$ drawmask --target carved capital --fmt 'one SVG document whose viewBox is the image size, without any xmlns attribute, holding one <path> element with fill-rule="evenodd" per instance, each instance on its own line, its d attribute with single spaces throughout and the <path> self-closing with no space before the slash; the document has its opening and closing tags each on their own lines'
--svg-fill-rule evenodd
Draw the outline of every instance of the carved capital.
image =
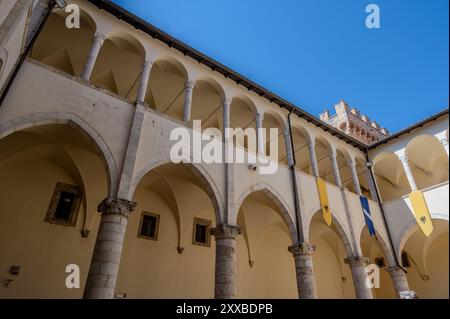
<svg viewBox="0 0 450 319">
<path fill-rule="evenodd" d="M 192 90 L 195 86 L 196 82 L 193 80 L 187 80 L 185 83 L 185 89 L 190 89 Z"/>
<path fill-rule="evenodd" d="M 441 144 L 444 146 L 448 146 L 449 144 L 449 142 L 447 138 L 445 137 L 444 137 L 440 139 Z"/>
<path fill-rule="evenodd" d="M 106 36 L 100 33 L 96 32 L 94 35 L 93 41 L 95 42 L 99 42 L 102 45 L 106 38 Z"/>
<path fill-rule="evenodd" d="M 99 212 L 106 215 L 110 214 L 119 215 L 128 218 L 129 214 L 134 210 L 137 204 L 134 202 L 127 200 L 115 197 L 107 197 L 98 205 L 97 210 Z"/>
<path fill-rule="evenodd" d="M 308 243 L 305 242 L 298 245 L 295 245 L 289 246 L 288 250 L 295 256 L 300 255 L 310 254 L 314 252 L 316 249 L 315 245 Z"/>
<path fill-rule="evenodd" d="M 354 267 L 364 267 L 368 264 L 369 260 L 368 258 L 360 256 L 352 256 L 345 259 L 344 258 L 344 262 L 353 268 Z"/>
<path fill-rule="evenodd" d="M 223 224 L 218 224 L 215 228 L 211 228 L 210 230 L 210 234 L 214 236 L 216 240 L 221 239 L 226 239 L 230 238 L 234 239 L 237 235 L 241 234 L 241 231 L 239 227 L 235 225 Z"/>
</svg>

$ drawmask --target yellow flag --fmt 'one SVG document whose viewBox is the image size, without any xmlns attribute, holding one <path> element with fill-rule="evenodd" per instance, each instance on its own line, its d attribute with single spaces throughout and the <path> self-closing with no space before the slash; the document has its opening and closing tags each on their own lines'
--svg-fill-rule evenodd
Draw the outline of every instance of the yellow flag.
<svg viewBox="0 0 450 319">
<path fill-rule="evenodd" d="M 422 192 L 420 191 L 414 191 L 409 194 L 409 198 L 413 209 L 413 213 L 419 226 L 421 230 L 427 237 L 431 234 L 433 230 L 433 226 L 431 218 L 428 207 Z"/>
<path fill-rule="evenodd" d="M 318 177 L 316 180 L 319 196 L 321 208 L 323 215 L 323 217 L 328 226 L 331 226 L 332 221 L 332 217 L 329 205 L 327 192 L 326 185 L 325 181 Z"/>
</svg>

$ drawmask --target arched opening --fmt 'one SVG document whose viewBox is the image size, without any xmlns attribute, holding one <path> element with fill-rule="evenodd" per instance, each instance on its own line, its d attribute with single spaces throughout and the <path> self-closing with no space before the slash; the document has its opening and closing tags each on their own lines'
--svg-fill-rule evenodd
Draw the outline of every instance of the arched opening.
<svg viewBox="0 0 450 319">
<path fill-rule="evenodd" d="M 265 154 L 273 160 L 280 162 L 285 161 L 286 163 L 286 148 L 284 136 L 285 125 L 279 114 L 269 113 L 264 114 L 263 126 L 264 130 L 263 131 L 265 150 Z M 277 129 L 272 135 L 270 131 L 272 129 Z M 273 153 L 277 151 L 277 154 Z"/>
<path fill-rule="evenodd" d="M 237 237 L 237 298 L 298 298 L 294 258 L 287 248 L 292 244 L 291 231 L 286 223 L 280 208 L 274 200 L 276 196 L 267 190 L 263 189 L 249 194 L 243 201 L 239 209 L 237 224 L 241 229 L 242 235 Z"/>
<path fill-rule="evenodd" d="M 401 258 L 404 266 L 408 272 L 407 276 L 410 288 L 418 293 L 419 298 L 438 298 L 449 299 L 449 241 L 448 220 L 433 219 L 434 230 L 428 238 L 420 231 L 418 225 L 414 224 L 407 233 L 400 248 Z"/>
<path fill-rule="evenodd" d="M 326 139 L 322 137 L 316 137 L 315 144 L 315 148 L 317 163 L 319 171 L 319 175 L 323 180 L 327 182 L 335 185 L 335 181 L 334 178 L 331 158 L 331 154 L 332 150 L 330 145 Z"/>
<path fill-rule="evenodd" d="M 424 189 L 438 184 L 447 181 L 449 177 L 449 159 L 442 145 L 436 137 L 428 135 L 422 135 L 416 137 L 409 142 L 406 148 L 406 155 L 418 189 Z"/>
<path fill-rule="evenodd" d="M 207 128 L 215 128 L 222 131 L 223 127 L 223 114 L 224 92 L 221 86 L 213 79 L 198 79 L 196 83 L 193 93 L 191 119 L 194 120 L 200 120 L 203 130 Z"/>
<path fill-rule="evenodd" d="M 145 101 L 152 108 L 162 113 L 165 113 L 180 120 L 183 120 L 184 93 L 187 77 L 187 73 L 182 64 L 172 58 L 164 58 L 153 63 L 150 75 L 149 88 L 148 86 Z"/>
<path fill-rule="evenodd" d="M 0 289 L 0 298 L 33 298 L 37 296 L 44 298 L 81 298 L 100 219 L 96 207 L 108 194 L 108 174 L 99 147 L 82 133 L 80 128 L 62 123 L 30 127 L 13 133 L 0 140 L 0 178 L 2 182 L 0 186 L 0 248 L 1 252 L 0 265 L 1 269 L 8 269 L 13 265 L 20 265 L 22 270 L 19 276 L 15 277 L 7 289 Z M 81 289 L 67 289 L 64 284 L 66 276 L 65 269 L 68 264 L 76 264 L 80 266 Z"/>
<path fill-rule="evenodd" d="M 214 294 L 214 279 L 215 241 L 209 234 L 209 227 L 215 227 L 218 201 L 211 194 L 210 187 L 199 171 L 190 165 L 168 163 L 155 167 L 145 174 L 138 184 L 134 192 L 133 201 L 137 202 L 137 206 L 134 212 L 129 218 L 117 283 L 117 290 L 125 292 L 131 298 L 211 298 Z M 150 216 L 149 222 L 145 225 L 145 216 Z M 150 222 L 152 217 L 155 222 Z"/>
<path fill-rule="evenodd" d="M 369 199 L 373 199 L 370 190 L 369 182 L 368 178 L 368 168 L 364 159 L 357 156 L 355 160 L 356 164 L 356 168 L 359 184 L 361 189 L 362 195 Z"/>
<path fill-rule="evenodd" d="M 376 181 L 380 193 L 381 201 L 389 201 L 403 196 L 407 194 L 411 191 L 402 165 L 397 155 L 390 153 L 380 153 L 374 160 L 374 166 L 373 168 Z"/>
<path fill-rule="evenodd" d="M 352 174 L 348 162 L 350 158 L 349 154 L 344 150 L 338 149 L 336 151 L 336 159 L 338 166 L 340 178 L 343 186 L 349 189 L 350 191 L 355 192 L 355 191 Z"/>
<path fill-rule="evenodd" d="M 386 243 L 380 238 L 379 233 L 375 236 L 370 236 L 367 226 L 363 227 L 360 238 L 360 243 L 363 256 L 369 259 L 368 264 L 374 264 L 378 266 L 380 271 L 379 284 L 379 288 L 373 288 L 372 291 L 374 298 L 381 299 L 393 299 L 397 298 L 391 277 L 390 276 L 386 269 L 390 267 L 397 266 L 392 264 L 392 256 L 385 256 L 389 250 Z"/>
<path fill-rule="evenodd" d="M 250 99 L 243 97 L 237 97 L 232 100 L 230 112 L 230 127 L 234 129 L 242 129 L 242 134 L 237 134 L 234 140 L 234 145 L 245 149 L 255 153 L 257 152 L 256 129 L 256 123 L 255 119 L 256 111 L 256 107 Z M 248 133 L 252 135 L 244 135 L 245 129 L 252 129 L 252 133 Z M 249 140 L 253 138 L 253 141 Z"/>
<path fill-rule="evenodd" d="M 350 243 L 341 226 L 333 216 L 332 226 L 330 228 L 324 221 L 320 210 L 313 215 L 309 228 L 309 233 L 310 243 L 314 245 L 316 249 L 312 255 L 318 298 L 323 299 L 340 299 L 355 298 L 352 276 L 350 268 L 344 261 L 351 252 L 349 251 Z"/>
<path fill-rule="evenodd" d="M 303 128 L 299 127 L 292 127 L 292 131 L 293 153 L 295 154 L 296 164 L 296 168 L 301 171 L 311 175 L 313 174 L 311 165 L 309 148 L 308 145 L 310 138 L 307 132 Z"/>
<path fill-rule="evenodd" d="M 30 56 L 31 58 L 68 74 L 75 76 L 80 76 L 87 58 L 96 29 L 95 21 L 84 11 L 80 9 L 80 28 L 67 28 L 65 24 L 65 20 L 68 14 L 63 10 L 56 10 L 51 14 L 33 46 Z"/>
<path fill-rule="evenodd" d="M 145 56 L 145 50 L 140 42 L 135 38 L 128 34 L 120 32 L 116 32 L 109 35 L 105 40 L 100 51 L 97 59 L 90 79 L 93 84 L 116 94 L 124 98 L 131 100 L 135 100 L 136 98 L 139 81 Z"/>
</svg>

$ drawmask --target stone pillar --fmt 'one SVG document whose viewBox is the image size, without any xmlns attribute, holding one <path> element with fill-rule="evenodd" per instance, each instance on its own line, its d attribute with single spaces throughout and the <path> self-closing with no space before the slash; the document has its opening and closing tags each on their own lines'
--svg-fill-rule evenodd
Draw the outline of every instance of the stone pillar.
<svg viewBox="0 0 450 319">
<path fill-rule="evenodd" d="M 146 60 L 143 65 L 137 94 L 137 101 L 141 103 L 145 101 L 145 98 L 148 86 L 149 78 L 152 66 L 152 65 L 151 61 Z"/>
<path fill-rule="evenodd" d="M 313 176 L 316 177 L 320 177 L 318 165 L 315 150 L 315 142 L 313 141 L 309 141 L 308 144 L 308 149 L 309 149 L 311 165 L 313 170 Z"/>
<path fill-rule="evenodd" d="M 289 247 L 288 250 L 293 254 L 295 261 L 298 292 L 298 294 L 300 299 L 317 299 L 317 293 L 314 274 L 313 264 L 312 257 L 312 253 L 315 249 L 315 247 L 308 243 L 303 243 L 300 245 L 294 245 Z"/>
<path fill-rule="evenodd" d="M 193 91 L 193 90 L 195 86 L 195 82 L 191 80 L 187 80 L 185 84 L 184 106 L 183 109 L 183 120 L 186 122 L 190 122 L 191 118 L 192 101 Z"/>
<path fill-rule="evenodd" d="M 342 187 L 342 183 L 340 175 L 339 168 L 337 160 L 337 155 L 336 153 L 332 153 L 330 156 L 332 164 L 334 178 L 335 182 L 338 187 Z"/>
<path fill-rule="evenodd" d="M 85 64 L 82 72 L 80 76 L 80 78 L 84 80 L 89 81 L 94 67 L 99 53 L 105 39 L 105 36 L 97 32 L 94 36 L 90 50 Z"/>
<path fill-rule="evenodd" d="M 345 263 L 349 264 L 351 271 L 354 285 L 357 299 L 373 299 L 372 291 L 370 287 L 367 287 L 366 283 L 369 281 L 368 276 L 366 269 L 366 265 L 369 259 L 363 257 L 357 256 L 353 256 L 345 259 Z"/>
<path fill-rule="evenodd" d="M 386 270 L 389 274 L 392 280 L 397 296 L 397 297 L 402 298 L 402 295 L 406 293 L 410 294 L 411 292 L 407 279 L 406 274 L 400 267 L 396 266 L 395 267 L 391 267 L 386 269 Z"/>
<path fill-rule="evenodd" d="M 294 165 L 293 149 L 292 148 L 291 137 L 289 128 L 286 128 L 285 132 L 284 130 L 284 135 L 286 152 L 286 156 L 289 167 L 290 166 Z"/>
<path fill-rule="evenodd" d="M 352 178 L 355 190 L 355 194 L 356 193 L 361 196 L 362 194 L 362 193 L 359 181 L 358 174 L 356 168 L 356 163 L 354 160 L 350 160 L 349 159 L 348 164 L 351 170 Z"/>
<path fill-rule="evenodd" d="M 402 164 L 408 181 L 411 189 L 411 191 L 417 191 L 417 186 L 411 169 L 407 158 L 407 157 L 403 155 L 399 157 Z"/>
<path fill-rule="evenodd" d="M 447 138 L 448 137 L 444 137 L 440 139 L 440 141 L 444 148 L 448 156 L 449 156 L 449 142 Z"/>
<path fill-rule="evenodd" d="M 100 224 L 92 257 L 83 298 L 88 299 L 113 299 L 114 293 L 121 256 L 126 227 L 129 214 L 134 210 L 136 203 L 115 197 L 108 197 L 101 202 L 98 206 L 98 210 L 101 214 Z"/>
<path fill-rule="evenodd" d="M 215 299 L 231 299 L 236 297 L 236 236 L 241 233 L 239 227 L 232 225 L 224 224 L 220 224 L 210 230 L 211 234 L 215 237 L 216 243 L 215 279 Z"/>
<path fill-rule="evenodd" d="M 260 154 L 265 154 L 265 149 L 263 124 L 264 116 L 263 114 L 256 114 L 255 117 L 256 126 L 257 134 L 257 153 Z"/>
</svg>

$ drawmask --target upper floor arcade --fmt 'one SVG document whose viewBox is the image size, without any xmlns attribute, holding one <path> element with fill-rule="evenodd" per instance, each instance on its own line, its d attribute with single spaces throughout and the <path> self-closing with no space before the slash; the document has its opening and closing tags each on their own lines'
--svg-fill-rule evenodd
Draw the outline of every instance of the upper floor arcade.
<svg viewBox="0 0 450 319">
<path fill-rule="evenodd" d="M 331 184 L 345 187 L 354 192 L 370 196 L 363 145 L 297 108 L 291 116 L 292 138 L 289 131 L 288 116 L 291 105 L 235 73 L 224 76 L 225 67 L 209 59 L 202 61 L 193 56 L 194 49 L 179 47 L 178 42 L 168 45 L 168 36 L 162 33 L 145 32 L 105 11 L 97 8 L 94 1 L 77 1 L 69 1 L 80 6 L 80 28 L 68 29 L 66 25 L 67 12 L 61 9 L 54 9 L 32 49 L 28 61 L 38 61 L 36 65 L 43 66 L 81 83 L 87 84 L 99 94 L 106 94 L 129 104 L 139 103 L 181 125 L 191 127 L 194 120 L 200 120 L 202 130 L 213 128 L 223 130 L 225 126 L 245 129 L 254 127 L 258 140 L 257 144 L 248 143 L 248 137 L 234 140 L 235 145 L 253 153 L 264 154 L 283 165 L 288 165 L 289 157 L 285 146 L 292 141 L 296 170 L 323 179 Z M 274 139 L 268 136 L 268 128 L 278 128 L 278 151 L 276 155 L 271 154 L 269 145 Z"/>
</svg>

